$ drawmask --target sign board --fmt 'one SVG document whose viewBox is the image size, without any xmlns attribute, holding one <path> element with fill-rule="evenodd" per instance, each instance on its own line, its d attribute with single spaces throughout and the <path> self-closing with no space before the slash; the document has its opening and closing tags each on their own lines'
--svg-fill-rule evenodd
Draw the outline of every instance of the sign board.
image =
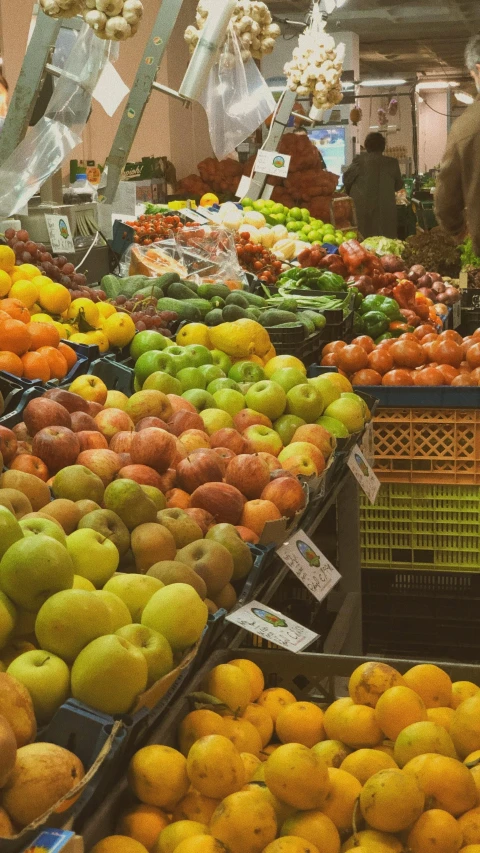
<svg viewBox="0 0 480 853">
<path fill-rule="evenodd" d="M 75 253 L 75 248 L 73 238 L 71 233 L 69 221 L 67 217 L 50 214 L 45 214 L 45 219 L 51 246 L 53 253 L 61 255 Z"/>
<path fill-rule="evenodd" d="M 257 155 L 254 167 L 254 172 L 271 175 L 281 178 L 286 178 L 289 172 L 291 157 L 290 155 L 282 154 L 275 152 L 260 150 Z"/>
<path fill-rule="evenodd" d="M 299 530 L 286 542 L 277 549 L 277 553 L 290 569 L 318 601 L 322 601 L 342 577 L 326 557 L 316 546 L 303 530 Z"/>
<path fill-rule="evenodd" d="M 357 480 L 360 486 L 372 504 L 375 503 L 381 484 L 374 472 L 358 445 L 355 445 L 351 452 L 348 462 L 348 466 Z"/>
<path fill-rule="evenodd" d="M 296 652 L 301 652 L 318 638 L 318 635 L 288 617 L 257 601 L 253 601 L 226 616 L 226 620 L 289 651 Z"/>
</svg>

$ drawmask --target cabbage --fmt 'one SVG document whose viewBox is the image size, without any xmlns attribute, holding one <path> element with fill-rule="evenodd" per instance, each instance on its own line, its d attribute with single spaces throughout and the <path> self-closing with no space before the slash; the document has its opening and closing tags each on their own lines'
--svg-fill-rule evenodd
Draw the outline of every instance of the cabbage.
<svg viewBox="0 0 480 853">
<path fill-rule="evenodd" d="M 381 236 L 375 236 L 366 239 L 361 245 L 369 251 L 376 253 L 379 257 L 388 254 L 401 256 L 404 248 L 403 240 L 393 239 Z"/>
</svg>

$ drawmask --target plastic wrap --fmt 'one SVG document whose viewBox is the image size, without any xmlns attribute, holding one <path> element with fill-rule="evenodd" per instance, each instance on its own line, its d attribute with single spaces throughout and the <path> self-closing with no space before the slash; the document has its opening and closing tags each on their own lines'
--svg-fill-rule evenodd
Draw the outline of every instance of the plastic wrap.
<svg viewBox="0 0 480 853">
<path fill-rule="evenodd" d="M 255 131 L 272 113 L 276 106 L 273 96 L 253 59 L 243 62 L 240 44 L 231 24 L 226 41 L 218 61 L 211 70 L 206 87 L 199 99 L 207 113 L 212 147 L 217 158 L 221 160 L 234 151 L 236 147 Z"/>
<path fill-rule="evenodd" d="M 81 141 L 83 130 L 90 114 L 92 94 L 110 52 L 110 44 L 95 37 L 93 31 L 85 24 L 80 32 L 44 115 L 12 153 L 0 168 L 0 212 L 6 216 L 10 216 L 23 208 L 49 177 L 60 167 L 67 156 Z"/>
</svg>

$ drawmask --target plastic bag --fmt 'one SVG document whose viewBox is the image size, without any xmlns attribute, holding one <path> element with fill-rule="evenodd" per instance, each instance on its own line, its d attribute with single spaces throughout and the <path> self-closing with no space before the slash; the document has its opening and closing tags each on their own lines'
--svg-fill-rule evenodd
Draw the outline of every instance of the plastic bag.
<svg viewBox="0 0 480 853">
<path fill-rule="evenodd" d="M 253 59 L 243 62 L 240 44 L 231 24 L 218 61 L 211 70 L 206 87 L 199 101 L 204 107 L 207 114 L 212 147 L 218 160 L 222 160 L 259 127 L 275 110 L 275 101 L 271 92 Z"/>
<path fill-rule="evenodd" d="M 110 43 L 97 38 L 91 28 L 84 24 L 55 89 L 44 115 L 12 153 L 0 168 L 0 213 L 10 216 L 23 208 L 44 183 L 62 164 L 69 152 L 81 142 L 82 134 L 90 113 L 92 94 L 110 53 Z"/>
</svg>

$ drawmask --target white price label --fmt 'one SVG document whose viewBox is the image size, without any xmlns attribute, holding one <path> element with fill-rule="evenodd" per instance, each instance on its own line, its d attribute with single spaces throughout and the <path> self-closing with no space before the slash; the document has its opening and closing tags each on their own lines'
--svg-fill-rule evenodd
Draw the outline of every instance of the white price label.
<svg viewBox="0 0 480 853">
<path fill-rule="evenodd" d="M 236 197 L 241 199 L 248 195 L 250 189 L 251 181 L 251 177 L 247 176 L 243 176 L 240 181 L 236 193 L 235 192 Z"/>
<path fill-rule="evenodd" d="M 281 154 L 274 152 L 260 150 L 257 155 L 254 167 L 254 171 L 263 174 L 271 175 L 283 178 L 288 177 L 291 159 L 291 155 Z"/>
<path fill-rule="evenodd" d="M 284 615 L 257 601 L 253 601 L 226 616 L 226 620 L 289 651 L 296 652 L 301 652 L 318 638 L 317 634 Z"/>
<path fill-rule="evenodd" d="M 355 445 L 348 460 L 348 466 L 357 480 L 360 486 L 372 504 L 375 503 L 381 484 L 358 445 Z"/>
<path fill-rule="evenodd" d="M 109 60 L 105 65 L 93 92 L 92 97 L 100 103 L 108 116 L 112 117 L 130 90 L 118 73 L 112 63 Z"/>
<path fill-rule="evenodd" d="M 285 543 L 277 549 L 277 553 L 290 569 L 313 595 L 318 601 L 322 601 L 341 578 L 340 574 L 325 556 L 301 529 Z"/>
<path fill-rule="evenodd" d="M 208 224 L 205 216 L 197 211 L 189 208 L 184 208 L 178 212 L 190 220 L 200 225 L 204 225 Z"/>
<path fill-rule="evenodd" d="M 59 215 L 45 214 L 45 219 L 49 236 L 51 248 L 55 254 L 66 254 L 75 252 L 75 248 L 68 218 Z"/>
</svg>

